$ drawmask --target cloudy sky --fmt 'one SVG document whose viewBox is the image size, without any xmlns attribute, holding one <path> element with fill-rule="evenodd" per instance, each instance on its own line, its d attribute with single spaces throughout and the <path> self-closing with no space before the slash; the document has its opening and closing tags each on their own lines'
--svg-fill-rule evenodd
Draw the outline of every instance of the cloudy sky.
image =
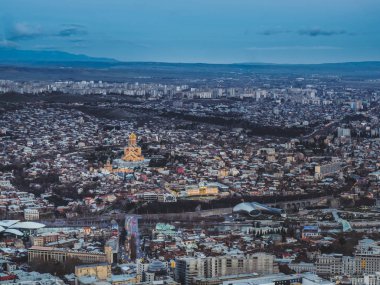
<svg viewBox="0 0 380 285">
<path fill-rule="evenodd" d="M 380 0 L 374 0 L 0 0 L 0 46 L 22 49 L 45 50 L 57 50 L 100 57 L 108 57 L 126 61 L 206 62 L 213 63 L 257 62 L 280 63 L 311 63 L 380 60 Z"/>
</svg>

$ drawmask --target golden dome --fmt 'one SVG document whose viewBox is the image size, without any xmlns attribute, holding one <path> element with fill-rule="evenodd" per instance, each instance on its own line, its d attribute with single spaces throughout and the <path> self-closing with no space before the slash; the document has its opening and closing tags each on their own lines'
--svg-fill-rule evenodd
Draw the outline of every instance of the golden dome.
<svg viewBox="0 0 380 285">
<path fill-rule="evenodd" d="M 129 137 L 130 140 L 136 140 L 137 137 L 135 133 L 132 132 Z"/>
</svg>

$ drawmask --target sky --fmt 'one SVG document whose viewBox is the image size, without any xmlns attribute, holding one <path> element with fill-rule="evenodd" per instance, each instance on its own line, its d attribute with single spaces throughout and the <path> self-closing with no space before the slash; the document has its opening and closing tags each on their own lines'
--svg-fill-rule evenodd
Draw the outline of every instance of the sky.
<svg viewBox="0 0 380 285">
<path fill-rule="evenodd" d="M 106 57 L 124 61 L 194 62 L 215 63 L 239 63 L 243 62 L 280 63 L 314 63 L 380 60 L 380 0 L 374 0 L 0 0 L 0 46 L 28 50 L 56 50 L 96 57 Z"/>
</svg>

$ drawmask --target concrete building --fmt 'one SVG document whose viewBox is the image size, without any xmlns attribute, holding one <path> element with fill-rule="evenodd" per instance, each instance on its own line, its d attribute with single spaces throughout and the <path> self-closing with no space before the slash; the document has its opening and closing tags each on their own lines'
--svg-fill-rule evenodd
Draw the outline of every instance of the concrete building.
<svg viewBox="0 0 380 285">
<path fill-rule="evenodd" d="M 44 246 L 48 243 L 56 242 L 58 241 L 60 237 L 59 233 L 43 233 L 43 234 L 31 236 L 30 239 L 33 247 L 34 246 Z"/>
<path fill-rule="evenodd" d="M 343 257 L 345 257 L 341 254 L 324 254 L 318 256 L 315 264 L 316 266 L 316 271 L 318 275 L 325 276 L 337 275 L 341 275 L 343 270 Z"/>
<path fill-rule="evenodd" d="M 104 249 L 104 253 L 100 252 L 93 252 L 79 251 L 67 250 L 60 248 L 47 247 L 37 246 L 33 246 L 28 249 L 28 263 L 35 262 L 41 260 L 46 262 L 53 261 L 64 262 L 70 258 L 77 258 L 83 262 L 88 263 L 112 263 L 113 254 L 112 253 L 112 248 L 106 246 Z"/>
<path fill-rule="evenodd" d="M 344 128 L 338 127 L 337 132 L 337 136 L 340 137 L 351 137 L 351 130 L 347 128 Z"/>
<path fill-rule="evenodd" d="M 320 179 L 328 175 L 331 175 L 336 173 L 340 171 L 341 167 L 341 163 L 339 162 L 332 162 L 332 163 L 320 165 L 315 166 L 315 177 L 318 179 Z"/>
<path fill-rule="evenodd" d="M 276 273 L 278 270 L 277 266 L 274 262 L 274 256 L 264 253 L 256 253 L 256 254 L 244 256 L 230 256 L 230 255 L 214 257 L 196 258 L 188 257 L 176 259 L 175 279 L 182 284 L 193 284 L 194 278 L 198 277 L 203 278 L 211 278 L 229 275 L 233 275 L 249 273 L 268 274 Z"/>
<path fill-rule="evenodd" d="M 177 200 L 176 196 L 173 195 L 169 193 L 163 193 L 158 195 L 158 201 L 161 202 L 170 203 L 177 202 Z"/>
<path fill-rule="evenodd" d="M 232 282 L 230 281 L 225 281 L 221 284 L 226 285 L 265 285 L 288 285 L 292 284 L 313 285 L 333 285 L 334 283 L 323 279 L 314 274 L 308 273 L 302 274 L 291 274 L 293 275 L 277 274 L 260 277 L 245 279 L 236 280 Z"/>
<path fill-rule="evenodd" d="M 101 263 L 97 264 L 91 264 L 75 266 L 75 274 L 78 279 L 78 277 L 87 276 L 97 276 L 95 277 L 101 280 L 105 280 L 109 277 L 111 276 L 111 265 L 106 263 Z"/>
<path fill-rule="evenodd" d="M 297 273 L 309 272 L 310 273 L 316 273 L 316 267 L 314 263 L 309 263 L 302 262 L 298 263 L 291 263 L 288 265 L 290 269 L 291 269 Z"/>
<path fill-rule="evenodd" d="M 35 220 L 39 220 L 39 210 L 37 209 L 25 209 L 24 212 L 24 216 L 25 220 L 31 221 Z"/>
<path fill-rule="evenodd" d="M 200 185 L 189 185 L 185 187 L 185 191 L 183 191 L 179 194 L 182 196 L 186 197 L 199 196 L 218 195 L 219 193 L 219 188 L 214 185 L 210 185 L 203 183 L 198 184 Z"/>
</svg>

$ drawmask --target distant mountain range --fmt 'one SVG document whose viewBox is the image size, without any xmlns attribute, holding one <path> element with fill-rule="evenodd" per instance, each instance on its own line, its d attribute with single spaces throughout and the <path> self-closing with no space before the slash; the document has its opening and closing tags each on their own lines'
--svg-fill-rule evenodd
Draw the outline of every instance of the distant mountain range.
<svg viewBox="0 0 380 285">
<path fill-rule="evenodd" d="M 0 47 L 0 79 L 29 80 L 49 79 L 54 80 L 68 79 L 73 80 L 85 80 L 89 79 L 98 80 L 125 81 L 125 80 L 148 81 L 152 80 L 170 82 L 183 79 L 189 79 L 193 80 L 219 78 L 230 78 L 241 79 L 243 75 L 258 74 L 271 74 L 301 76 L 313 74 L 336 75 L 352 78 L 380 78 L 380 61 L 312 64 L 286 64 L 252 63 L 216 64 L 200 63 L 176 63 L 154 62 L 124 62 L 109 58 L 101 58 L 58 51 L 50 51 L 22 50 L 11 48 Z"/>
<path fill-rule="evenodd" d="M 47 50 L 23 50 L 11 48 L 4 47 L 0 49 L 0 60 L 1 64 L 20 65 L 26 64 L 33 65 L 41 65 L 55 63 L 89 62 L 114 63 L 119 62 L 114 59 L 106 58 L 92 57 L 80 54 L 74 54 L 66 52 L 61 51 Z"/>
<path fill-rule="evenodd" d="M 223 64 L 201 63 L 178 63 L 156 62 L 122 62 L 112 58 L 92 57 L 81 54 L 75 54 L 61 51 L 49 50 L 23 50 L 5 47 L 0 47 L 0 64 L 5 65 L 48 65 L 78 63 L 90 63 L 103 63 L 112 66 L 137 65 L 164 66 L 196 66 L 200 67 L 213 66 L 227 67 L 228 66 L 234 66 L 242 68 L 252 67 L 254 66 L 258 68 L 263 67 L 301 67 L 314 66 L 317 68 L 323 68 L 330 67 L 334 68 L 341 67 L 350 67 L 354 68 L 363 66 L 369 68 L 380 67 L 380 61 L 352 62 L 332 63 L 310 64 L 286 64 L 264 63 L 239 63 Z"/>
</svg>

